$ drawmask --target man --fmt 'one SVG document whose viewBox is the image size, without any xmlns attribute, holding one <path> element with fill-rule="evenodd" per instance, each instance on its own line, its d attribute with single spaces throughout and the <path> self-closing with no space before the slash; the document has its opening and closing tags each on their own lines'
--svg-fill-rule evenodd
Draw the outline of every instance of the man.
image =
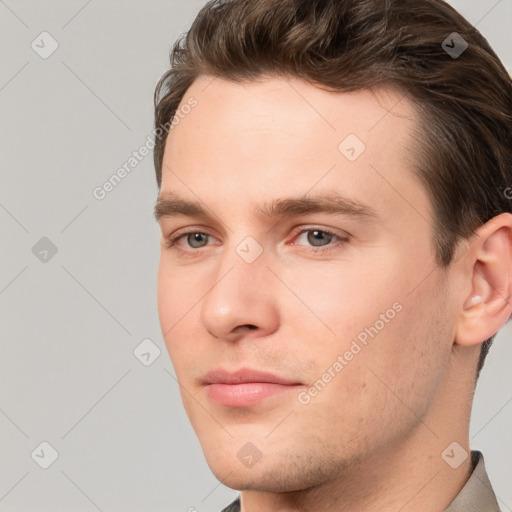
<svg viewBox="0 0 512 512">
<path fill-rule="evenodd" d="M 475 384 L 493 338 L 512 313 L 512 209 L 512 83 L 501 62 L 478 31 L 442 0 L 234 0 L 210 2 L 201 10 L 186 37 L 174 46 L 171 69 L 161 78 L 155 94 L 156 126 L 162 134 L 154 148 L 159 194 L 155 212 L 163 233 L 157 295 L 161 328 L 179 382 L 183 403 L 212 471 L 222 483 L 242 493 L 225 511 L 353 511 L 491 512 L 500 510 L 484 468 L 483 455 L 469 447 L 469 420 Z"/>
</svg>

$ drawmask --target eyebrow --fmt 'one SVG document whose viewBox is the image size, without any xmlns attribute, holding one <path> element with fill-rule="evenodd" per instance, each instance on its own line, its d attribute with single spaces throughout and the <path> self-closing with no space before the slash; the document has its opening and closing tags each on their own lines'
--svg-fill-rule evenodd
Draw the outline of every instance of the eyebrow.
<svg viewBox="0 0 512 512">
<path fill-rule="evenodd" d="M 326 193 L 321 195 L 284 198 L 274 199 L 259 206 L 252 212 L 255 216 L 271 219 L 297 216 L 316 213 L 335 214 L 345 215 L 356 218 L 378 220 L 379 216 L 375 209 L 368 205 L 335 193 Z M 182 215 L 207 219 L 213 217 L 200 203 L 182 198 L 171 192 L 161 193 L 157 199 L 154 209 L 154 215 L 157 221 L 166 218 Z"/>
</svg>

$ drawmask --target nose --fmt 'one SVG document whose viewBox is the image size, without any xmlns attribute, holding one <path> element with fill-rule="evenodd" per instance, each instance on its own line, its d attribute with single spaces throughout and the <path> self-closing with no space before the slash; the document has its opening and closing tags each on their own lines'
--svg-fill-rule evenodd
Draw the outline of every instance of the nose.
<svg viewBox="0 0 512 512">
<path fill-rule="evenodd" d="M 222 256 L 212 278 L 211 287 L 202 302 L 201 319 L 204 327 L 213 337 L 230 341 L 235 341 L 243 337 L 261 337 L 273 333 L 279 327 L 278 288 L 278 281 L 274 275 L 267 267 L 267 263 L 264 252 L 254 261 L 248 264 L 234 249 Z"/>
</svg>

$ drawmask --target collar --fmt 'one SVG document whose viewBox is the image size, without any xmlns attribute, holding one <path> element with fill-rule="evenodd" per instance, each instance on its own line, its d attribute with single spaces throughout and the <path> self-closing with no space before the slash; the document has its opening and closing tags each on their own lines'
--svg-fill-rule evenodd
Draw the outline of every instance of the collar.
<svg viewBox="0 0 512 512">
<path fill-rule="evenodd" d="M 483 453 L 476 451 L 471 451 L 472 464 L 473 470 L 469 478 L 464 486 L 456 497 L 444 512 L 501 512 L 493 489 L 485 469 Z"/>
</svg>

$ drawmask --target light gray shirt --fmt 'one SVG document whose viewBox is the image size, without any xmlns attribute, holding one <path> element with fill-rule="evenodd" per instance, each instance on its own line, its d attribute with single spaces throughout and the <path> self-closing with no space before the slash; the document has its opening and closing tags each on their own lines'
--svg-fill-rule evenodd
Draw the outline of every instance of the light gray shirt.
<svg viewBox="0 0 512 512">
<path fill-rule="evenodd" d="M 444 512 L 500 512 L 496 497 L 486 472 L 482 453 L 478 451 L 471 451 L 472 463 L 473 470 L 469 478 L 464 486 L 456 497 Z M 240 495 L 236 500 L 220 512 L 240 512 Z"/>
</svg>

